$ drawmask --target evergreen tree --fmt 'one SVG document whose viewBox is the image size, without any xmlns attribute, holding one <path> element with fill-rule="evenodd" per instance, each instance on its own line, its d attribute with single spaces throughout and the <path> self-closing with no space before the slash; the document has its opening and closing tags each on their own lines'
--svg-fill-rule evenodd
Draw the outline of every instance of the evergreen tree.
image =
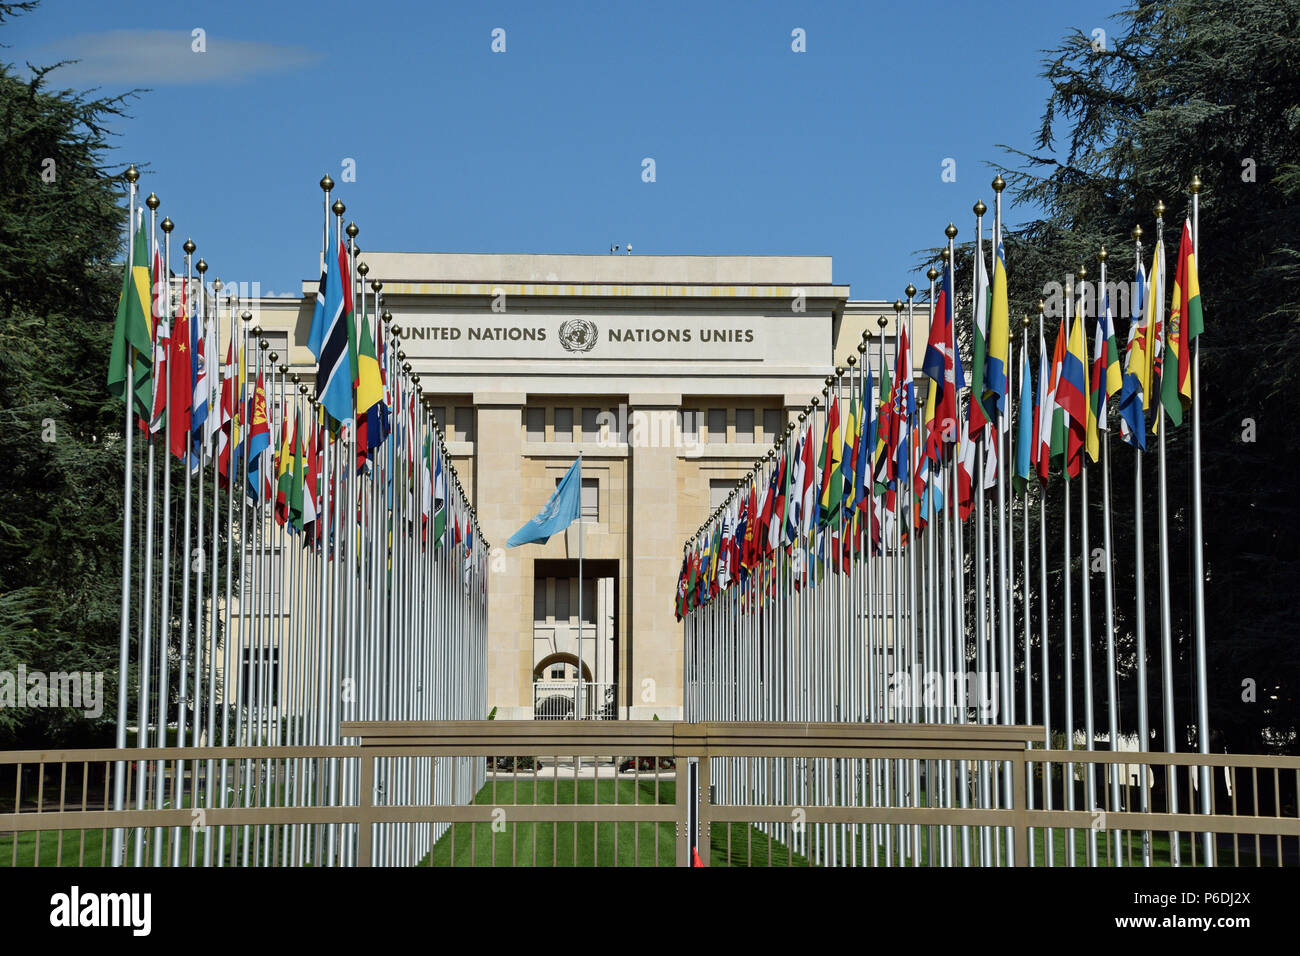
<svg viewBox="0 0 1300 956">
<path fill-rule="evenodd" d="M 123 246 L 122 174 L 107 169 L 108 122 L 122 115 L 125 98 L 53 89 L 56 68 L 34 68 L 30 79 L 20 78 L 10 64 L 0 64 L 0 209 L 0 379 L 0 557 L 0 670 L 84 671 L 104 673 L 104 715 L 90 723 L 77 710 L 0 708 L 0 746 L 81 741 L 110 742 L 116 710 L 121 552 L 122 483 L 122 405 L 107 394 L 103 379 L 122 267 L 112 261 Z M 0 3 L 0 23 L 36 5 L 31 3 Z"/>
<path fill-rule="evenodd" d="M 1133 279 L 1132 227 L 1143 225 L 1144 262 L 1150 265 L 1156 200 L 1165 202 L 1165 243 L 1169 288 L 1193 175 L 1201 178 L 1199 270 L 1206 325 L 1200 342 L 1207 635 L 1212 751 L 1252 752 L 1297 746 L 1300 664 L 1292 600 L 1300 572 L 1300 509 L 1291 457 L 1300 442 L 1300 152 L 1300 74 L 1294 66 L 1300 43 L 1300 0 L 1143 0 L 1115 17 L 1122 28 L 1102 45 L 1088 32 L 1073 30 L 1046 57 L 1044 75 L 1052 88 L 1031 148 L 1008 148 L 1014 168 L 1003 170 L 1012 202 L 1043 214 L 1005 236 L 1013 315 L 1037 316 L 1037 302 L 1070 280 L 1080 263 L 1097 279 L 1097 252 L 1104 243 L 1110 253 L 1108 282 Z M 1195 716 L 1191 562 L 1190 423 L 1167 432 L 1178 749 L 1193 748 Z M 1112 439 L 1116 587 L 1124 729 L 1135 728 L 1133 461 L 1115 430 Z M 1146 620 L 1151 723 L 1161 747 L 1160 629 L 1155 504 L 1156 457 L 1153 442 L 1146 461 Z M 1060 481 L 1049 487 L 1048 614 L 1061 620 Z M 1096 726 L 1105 728 L 1105 672 L 1095 661 Z M 1099 580 L 1094 576 L 1094 654 L 1104 653 Z M 1100 547 L 1100 482 L 1094 484 L 1091 546 Z M 1053 710 L 1062 705 L 1060 654 L 1054 662 Z M 1080 574 L 1076 489 L 1072 575 Z M 1115 310 L 1120 343 L 1125 340 L 1129 318 Z M 1077 727 L 1083 727 L 1081 684 L 1075 695 Z M 1046 323 L 1050 349 L 1055 320 Z"/>
</svg>

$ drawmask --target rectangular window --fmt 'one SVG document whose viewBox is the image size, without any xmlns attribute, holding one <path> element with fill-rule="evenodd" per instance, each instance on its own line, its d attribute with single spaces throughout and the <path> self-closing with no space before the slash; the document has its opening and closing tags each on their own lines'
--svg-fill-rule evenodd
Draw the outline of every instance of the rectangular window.
<svg viewBox="0 0 1300 956">
<path fill-rule="evenodd" d="M 763 414 L 764 443 L 771 443 L 784 431 L 784 417 L 780 409 L 764 409 Z"/>
<path fill-rule="evenodd" d="M 554 442 L 573 442 L 573 427 L 574 413 L 572 408 L 562 408 L 556 407 L 554 411 Z"/>
<path fill-rule="evenodd" d="M 544 622 L 547 616 L 546 612 L 547 602 L 547 586 L 548 580 L 544 578 L 534 578 L 534 620 L 537 622 Z"/>
<path fill-rule="evenodd" d="M 571 578 L 555 579 L 555 620 L 560 623 L 565 623 L 569 621 L 570 613 L 570 592 Z"/>
<path fill-rule="evenodd" d="M 475 441 L 474 430 L 474 409 L 469 406 L 459 406 L 454 409 L 456 438 L 460 441 L 471 442 Z"/>
<path fill-rule="evenodd" d="M 581 414 L 582 442 L 594 442 L 600 440 L 598 418 L 599 412 L 598 408 L 583 408 Z"/>
<path fill-rule="evenodd" d="M 684 409 L 679 412 L 680 429 L 683 437 L 693 439 L 697 437 L 700 425 L 701 411 L 693 409 Z"/>
<path fill-rule="evenodd" d="M 725 443 L 727 438 L 726 431 L 726 410 L 714 408 L 708 410 L 708 443 Z"/>
<path fill-rule="evenodd" d="M 595 578 L 583 579 L 582 598 L 582 622 L 588 624 L 595 624 L 597 589 L 597 582 Z"/>
<path fill-rule="evenodd" d="M 545 408 L 531 407 L 525 409 L 525 415 L 526 437 L 529 442 L 545 442 Z"/>
<path fill-rule="evenodd" d="M 586 523 L 599 523 L 599 478 L 582 477 L 580 497 L 580 509 L 582 520 Z M 557 488 L 563 476 L 555 478 Z"/>
<path fill-rule="evenodd" d="M 255 615 L 270 616 L 281 614 L 281 585 L 289 569 L 281 565 L 279 549 L 250 545 L 245 554 L 246 570 L 245 586 L 248 590 L 248 599 L 240 602 L 240 613 L 249 618 Z M 255 522 L 252 533 L 257 536 L 260 522 Z"/>
<path fill-rule="evenodd" d="M 736 416 L 735 439 L 737 443 L 754 443 L 755 439 L 754 431 L 755 421 L 755 411 L 751 408 L 736 409 Z"/>
</svg>

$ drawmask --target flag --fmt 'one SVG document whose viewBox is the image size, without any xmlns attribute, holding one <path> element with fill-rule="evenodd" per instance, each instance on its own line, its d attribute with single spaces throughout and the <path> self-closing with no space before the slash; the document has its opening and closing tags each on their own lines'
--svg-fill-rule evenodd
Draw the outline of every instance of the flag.
<svg viewBox="0 0 1300 956">
<path fill-rule="evenodd" d="M 955 445 L 959 441 L 957 396 L 965 383 L 959 355 L 955 347 L 953 320 L 953 303 L 952 270 L 945 265 L 943 284 L 937 296 L 921 371 L 934 382 L 927 391 L 925 419 L 926 427 L 922 435 L 924 453 L 933 460 L 938 461 L 944 445 Z"/>
<path fill-rule="evenodd" d="M 1147 280 L 1147 293 L 1145 309 L 1145 322 L 1146 336 L 1145 347 L 1146 367 L 1143 380 L 1144 409 L 1150 409 L 1153 401 L 1159 397 L 1154 393 L 1160 382 L 1165 342 L 1163 311 L 1165 272 L 1163 244 L 1157 243 L 1153 251 L 1152 264 Z"/>
<path fill-rule="evenodd" d="M 782 540 L 784 544 L 791 545 L 799 539 L 800 511 L 802 507 L 802 497 L 804 465 L 804 449 L 806 434 L 801 432 L 796 441 L 787 473 L 785 519 Z"/>
<path fill-rule="evenodd" d="M 821 474 L 820 511 L 820 522 L 824 525 L 829 523 L 838 512 L 842 501 L 842 474 L 841 470 L 843 450 L 840 428 L 838 396 L 833 396 L 828 406 L 824 440 L 819 461 Z"/>
<path fill-rule="evenodd" d="M 377 407 L 383 400 L 383 383 L 381 377 L 375 341 L 370 332 L 370 323 L 364 315 L 359 320 L 359 342 L 357 358 L 356 399 L 356 416 L 358 428 L 357 449 L 364 448 L 368 450 L 378 447 L 383 440 L 379 433 L 379 421 Z M 371 410 L 375 410 L 375 428 L 372 433 L 368 427 Z"/>
<path fill-rule="evenodd" d="M 435 459 L 432 465 L 433 469 L 431 477 L 431 495 L 433 534 L 435 545 L 440 546 L 443 538 L 446 524 L 446 501 L 445 478 L 442 466 L 442 453 L 433 451 L 432 436 L 428 439 L 428 451 Z"/>
<path fill-rule="evenodd" d="M 960 519 L 964 521 L 968 519 L 974 504 L 974 475 L 976 460 L 976 447 L 970 436 L 971 424 L 977 413 L 971 413 L 963 422 L 959 449 L 957 481 L 958 485 L 958 507 Z M 972 406 L 979 403 L 971 402 Z"/>
<path fill-rule="evenodd" d="M 1185 408 L 1190 408 L 1192 397 L 1190 374 L 1191 343 L 1202 332 L 1203 320 L 1196 263 L 1192 245 L 1190 220 L 1185 220 L 1181 237 L 1166 336 L 1166 346 L 1161 375 L 1161 402 L 1173 426 L 1181 425 Z"/>
<path fill-rule="evenodd" d="M 1070 328 L 1068 344 L 1063 357 L 1060 376 L 1057 382 L 1057 405 L 1065 413 L 1067 430 L 1066 455 L 1066 472 L 1069 477 L 1078 476 L 1086 434 L 1087 382 L 1083 340 L 1083 309 L 1081 301 L 1076 308 L 1075 318 Z"/>
<path fill-rule="evenodd" d="M 155 243 L 151 297 L 151 311 L 154 340 L 153 359 L 153 401 L 148 426 L 150 433 L 158 433 L 163 429 L 168 396 L 167 387 L 168 380 L 167 363 L 170 347 L 170 327 L 164 315 L 166 304 L 163 298 L 168 294 L 163 275 L 161 257 Z"/>
<path fill-rule="evenodd" d="M 232 334 L 228 347 L 222 378 L 222 388 L 218 437 L 218 472 L 227 482 L 229 479 L 229 468 L 234 435 L 234 408 L 236 383 L 235 362 L 235 336 Z"/>
<path fill-rule="evenodd" d="M 1056 389 L 1065 347 L 1064 319 L 1062 317 L 1052 358 L 1049 366 L 1043 330 L 1040 323 L 1040 368 L 1038 393 L 1039 399 L 1039 414 L 1036 432 L 1036 469 L 1041 483 L 1045 488 L 1049 481 L 1051 459 L 1057 452 L 1058 442 L 1055 435 L 1059 424 L 1061 433 L 1059 443 L 1060 450 L 1064 451 L 1063 420 L 1056 406 Z"/>
<path fill-rule="evenodd" d="M 297 435 L 290 433 L 288 418 L 288 406 L 286 402 L 281 421 L 281 441 L 276 457 L 276 498 L 274 506 L 274 515 L 276 522 L 282 526 L 289 520 L 289 504 L 292 494 L 294 443 Z"/>
<path fill-rule="evenodd" d="M 545 543 L 552 534 L 563 530 L 580 517 L 580 459 L 571 466 L 539 513 L 507 540 L 507 547 L 515 547 L 522 544 L 537 541 Z"/>
<path fill-rule="evenodd" d="M 1023 492 L 1027 488 L 1031 472 L 1031 460 L 1033 451 L 1034 411 L 1030 366 L 1028 350 L 1024 349 L 1015 445 L 1015 466 L 1012 482 L 1014 490 Z"/>
<path fill-rule="evenodd" d="M 780 546 L 785 527 L 787 476 L 787 459 L 784 449 L 780 457 L 777 469 L 773 473 L 773 498 L 771 519 L 768 525 L 768 552 L 776 550 Z"/>
<path fill-rule="evenodd" d="M 270 448 L 271 437 L 263 377 L 259 371 L 253 395 L 250 400 L 247 458 L 248 464 L 247 484 L 249 497 L 260 502 L 266 490 L 266 484 L 269 480 L 269 466 L 262 455 Z"/>
<path fill-rule="evenodd" d="M 183 461 L 188 460 L 191 440 L 191 417 L 193 401 L 193 364 L 186 284 L 182 283 L 180 306 L 169 339 L 168 365 L 170 369 L 169 394 L 166 411 L 170 450 L 175 457 Z"/>
<path fill-rule="evenodd" d="M 841 475 L 841 480 L 843 493 L 841 511 L 846 512 L 851 510 L 854 502 L 855 487 L 855 476 L 854 472 L 857 456 L 857 450 L 860 439 L 860 403 L 858 397 L 852 396 L 848 406 L 848 415 L 844 424 Z"/>
<path fill-rule="evenodd" d="M 211 324 L 198 314 L 196 302 L 191 318 L 190 329 L 193 390 L 191 400 L 191 456 L 192 466 L 197 468 L 211 451 L 209 440 L 211 436 L 208 424 L 212 392 L 209 362 L 215 360 L 216 349 L 209 350 L 209 334 L 206 326 Z"/>
<path fill-rule="evenodd" d="M 686 593 L 689 559 L 688 554 L 684 553 L 678 580 L 674 605 L 675 617 L 677 621 L 681 621 L 686 612 Z"/>
<path fill-rule="evenodd" d="M 854 469 L 855 488 L 854 505 L 857 510 L 867 511 L 872 495 L 873 478 L 871 472 L 871 464 L 876 442 L 876 421 L 873 412 L 874 391 L 872 369 L 868 362 L 863 390 L 861 435 L 857 443 L 857 459 Z"/>
<path fill-rule="evenodd" d="M 319 484 L 320 470 L 320 458 L 323 448 L 323 442 L 319 434 L 320 428 L 318 421 L 312 421 L 309 428 L 309 444 L 306 450 L 306 458 L 303 466 L 302 507 L 302 528 L 309 533 L 304 535 L 304 546 L 320 538 L 316 524 L 320 510 Z"/>
<path fill-rule="evenodd" d="M 988 348 L 988 362 L 986 372 L 986 406 L 1000 424 L 1001 430 L 1006 431 L 1009 424 L 1007 400 L 1009 388 L 1010 348 L 1010 323 L 1004 246 L 999 237 L 994 264 Z"/>
<path fill-rule="evenodd" d="M 108 392 L 124 402 L 129 378 L 135 398 L 135 414 L 142 417 L 148 415 L 152 407 L 152 322 L 144 303 L 151 302 L 147 242 L 142 221 L 137 226 L 133 240 L 132 260 L 124 270 L 111 347 L 107 380 Z"/>
<path fill-rule="evenodd" d="M 1147 337 L 1143 313 L 1146 279 L 1144 271 L 1139 261 L 1135 285 L 1135 295 L 1133 303 L 1133 313 L 1126 346 L 1126 365 L 1122 381 L 1119 409 L 1121 437 L 1127 443 L 1141 450 L 1146 450 L 1145 416 L 1144 412 L 1146 401 L 1143 380 L 1149 368 L 1146 352 Z"/>
<path fill-rule="evenodd" d="M 351 365 L 355 358 L 349 332 L 352 324 L 352 291 L 348 276 L 347 251 L 340 237 L 337 246 L 336 270 L 328 275 L 322 274 L 323 297 L 319 290 L 309 345 L 319 338 L 320 346 L 318 371 L 316 377 L 318 398 L 333 421 L 342 422 L 353 419 L 353 377 Z"/>
<path fill-rule="evenodd" d="M 968 416 L 976 433 L 980 433 L 988 422 L 984 398 L 986 391 L 986 375 L 988 340 L 988 316 L 991 305 L 991 291 L 983 258 L 982 239 L 976 245 L 976 286 L 973 299 L 974 310 L 972 335 L 973 343 L 973 354 L 971 394 L 976 399 L 969 404 Z"/>
<path fill-rule="evenodd" d="M 301 531 L 304 526 L 304 519 L 306 508 L 304 491 L 305 469 L 305 449 L 300 416 L 295 408 L 293 452 L 293 461 L 291 467 L 291 480 L 288 505 L 290 529 L 296 531 Z"/>
</svg>

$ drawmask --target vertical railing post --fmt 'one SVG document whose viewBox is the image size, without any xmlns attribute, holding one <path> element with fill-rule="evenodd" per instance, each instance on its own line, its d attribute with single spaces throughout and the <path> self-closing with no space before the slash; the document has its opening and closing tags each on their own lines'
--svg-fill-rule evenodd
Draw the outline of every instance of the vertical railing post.
<svg viewBox="0 0 1300 956">
<path fill-rule="evenodd" d="M 1012 783 L 1010 799 L 1014 822 L 1014 865 L 1018 867 L 1028 866 L 1029 829 L 1027 810 L 1027 762 L 1029 753 L 1027 750 L 1016 754 L 1012 762 Z"/>
<path fill-rule="evenodd" d="M 360 784 L 358 798 L 358 835 L 357 866 L 368 867 L 372 865 L 372 824 L 374 764 L 375 757 L 362 749 L 360 759 Z"/>
</svg>

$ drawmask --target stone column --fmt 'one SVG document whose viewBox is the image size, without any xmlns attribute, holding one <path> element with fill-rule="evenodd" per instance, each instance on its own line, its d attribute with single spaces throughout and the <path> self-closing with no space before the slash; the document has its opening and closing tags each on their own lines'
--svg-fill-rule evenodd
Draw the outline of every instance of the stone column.
<svg viewBox="0 0 1300 956">
<path fill-rule="evenodd" d="M 527 548 L 506 549 L 506 540 L 532 515 L 524 515 L 521 496 L 523 439 L 522 410 L 526 400 L 525 393 L 476 393 L 476 466 L 474 470 L 474 503 L 483 529 L 493 549 L 489 562 L 488 653 L 488 704 L 498 707 L 497 719 L 531 719 L 533 650 L 531 608 L 527 598 L 531 590 L 532 559 Z"/>
<path fill-rule="evenodd" d="M 629 719 L 681 719 L 683 699 L 682 625 L 675 620 L 673 603 L 681 557 L 677 508 L 678 491 L 677 446 L 643 442 L 630 450 L 630 493 L 632 500 L 628 546 L 629 562 L 630 633 L 626 699 Z M 635 423 L 638 413 L 675 416 L 681 404 L 680 394 L 629 395 L 631 442 L 636 436 Z M 662 439 L 663 429 L 646 427 L 643 433 L 651 439 Z M 643 701 L 646 679 L 653 681 L 653 701 Z"/>
</svg>

